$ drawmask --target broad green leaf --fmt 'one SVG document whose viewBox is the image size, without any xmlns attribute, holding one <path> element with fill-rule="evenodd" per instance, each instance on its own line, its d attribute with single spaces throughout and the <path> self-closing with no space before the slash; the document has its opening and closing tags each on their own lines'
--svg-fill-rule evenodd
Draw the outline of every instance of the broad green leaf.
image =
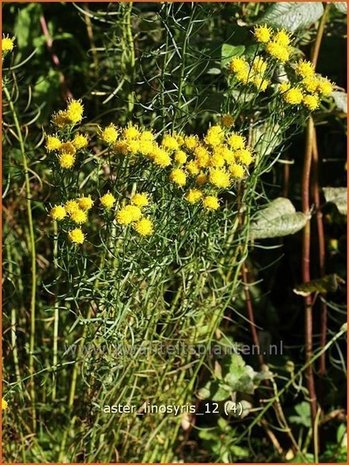
<svg viewBox="0 0 349 465">
<path fill-rule="evenodd" d="M 42 35 L 40 27 L 40 17 L 42 13 L 42 7 L 40 3 L 33 2 L 28 4 L 24 8 L 20 8 L 19 11 L 14 28 L 14 34 L 16 38 L 16 45 L 20 48 L 32 47 L 34 38 Z"/>
<path fill-rule="evenodd" d="M 291 416 L 289 418 L 290 422 L 296 424 L 302 425 L 306 427 L 310 427 L 311 425 L 310 412 L 310 407 L 309 403 L 304 401 L 296 405 L 295 408 L 297 415 Z"/>
<path fill-rule="evenodd" d="M 347 3 L 345 2 L 332 2 L 333 5 L 340 13 L 347 14 Z"/>
<path fill-rule="evenodd" d="M 230 397 L 231 390 L 229 386 L 225 385 L 220 385 L 219 387 L 212 397 L 212 400 L 215 401 L 221 401 L 225 400 Z"/>
<path fill-rule="evenodd" d="M 323 189 L 326 201 L 326 202 L 330 202 L 335 204 L 339 212 L 344 215 L 347 215 L 347 188 L 343 187 L 324 187 Z"/>
<path fill-rule="evenodd" d="M 323 294 L 325 294 L 328 292 L 336 292 L 338 288 L 339 284 L 345 284 L 342 278 L 335 274 L 331 274 L 323 277 L 319 279 L 312 280 L 306 283 L 300 284 L 294 288 L 294 292 L 298 295 L 304 296 L 304 297 L 316 292 Z"/>
<path fill-rule="evenodd" d="M 236 56 L 241 56 L 245 51 L 245 46 L 241 45 L 235 46 L 226 43 L 222 45 L 221 52 L 221 63 L 222 67 L 224 67 L 228 65 L 233 57 Z"/>
<path fill-rule="evenodd" d="M 335 91 L 331 94 L 334 100 L 336 105 L 339 110 L 345 113 L 347 113 L 347 93 L 338 91 Z"/>
<path fill-rule="evenodd" d="M 266 208 L 260 210 L 251 223 L 250 232 L 250 239 L 259 239 L 281 237 L 294 234 L 302 229 L 305 225 L 309 218 L 309 217 L 301 212 L 296 212 L 294 207 L 288 199 L 284 198 L 277 198 L 270 203 Z"/>
<path fill-rule="evenodd" d="M 321 2 L 279 2 L 271 5 L 264 14 L 257 22 L 261 24 L 267 24 L 276 27 L 281 27 L 286 29 L 291 32 L 294 32 L 298 29 L 304 29 L 317 21 L 322 16 L 324 9 Z"/>
</svg>

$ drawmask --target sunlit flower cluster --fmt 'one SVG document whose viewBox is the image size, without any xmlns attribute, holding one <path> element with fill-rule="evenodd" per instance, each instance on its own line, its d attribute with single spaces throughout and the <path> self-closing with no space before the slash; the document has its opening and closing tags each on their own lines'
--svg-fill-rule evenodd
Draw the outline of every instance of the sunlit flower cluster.
<svg viewBox="0 0 349 465">
<path fill-rule="evenodd" d="M 82 103 L 80 100 L 70 99 L 68 102 L 66 110 L 61 110 L 56 113 L 52 116 L 52 123 L 58 128 L 63 128 L 67 126 L 73 126 L 81 122 L 83 118 L 83 114 L 84 108 Z"/>
<path fill-rule="evenodd" d="M 276 88 L 281 96 L 281 102 L 292 108 L 314 111 L 319 107 L 322 98 L 330 96 L 333 90 L 333 85 L 329 80 L 316 73 L 312 63 L 305 60 L 293 61 L 291 53 L 291 36 L 285 29 L 275 30 L 265 25 L 259 25 L 254 28 L 254 37 L 260 46 L 252 59 L 247 56 L 234 56 L 229 65 L 229 70 L 238 85 L 249 86 L 248 92 L 252 92 L 252 86 L 259 92 L 265 92 L 269 87 Z M 284 64 L 286 80 L 281 84 L 277 82 L 273 83 L 273 75 L 278 63 Z"/>
<path fill-rule="evenodd" d="M 89 212 L 95 204 L 108 213 L 111 211 L 117 224 L 124 226 L 131 225 L 136 232 L 142 236 L 147 236 L 152 234 L 154 230 L 152 221 L 149 217 L 145 216 L 145 211 L 150 202 L 148 194 L 143 192 L 133 194 L 128 204 L 119 207 L 115 210 L 115 206 L 117 201 L 113 194 L 108 191 L 102 195 L 97 201 L 93 200 L 90 195 L 68 200 L 65 204 L 59 204 L 52 207 L 50 211 L 50 215 L 53 220 L 57 222 L 63 222 L 64 226 L 68 233 L 68 237 L 72 243 L 80 245 L 84 242 L 86 236 L 81 227 L 89 222 Z"/>
<path fill-rule="evenodd" d="M 266 76 L 267 68 L 267 63 L 261 55 L 257 55 L 251 62 L 244 57 L 234 57 L 230 63 L 230 71 L 238 82 L 244 84 L 250 84 L 259 92 L 264 92 L 267 88 L 269 84 L 269 80 Z"/>
<path fill-rule="evenodd" d="M 184 190 L 183 197 L 192 204 L 202 200 L 204 207 L 210 210 L 215 210 L 219 205 L 218 200 L 213 203 L 209 200 L 205 202 L 205 196 L 217 196 L 220 190 L 229 189 L 233 184 L 246 176 L 248 167 L 253 161 L 252 151 L 246 144 L 244 137 L 237 133 L 231 132 L 222 125 L 215 125 L 210 127 L 201 139 L 196 135 L 183 135 L 178 133 L 164 134 L 158 142 L 153 133 L 147 129 L 130 124 L 124 128 L 118 128 L 112 124 L 103 128 L 99 128 L 99 137 L 108 147 L 112 154 L 123 156 L 129 156 L 137 160 L 137 156 L 150 161 L 157 167 L 166 170 L 170 182 L 179 189 Z M 265 62 L 261 59 L 254 63 L 256 72 L 264 74 L 266 67 Z M 122 211 L 122 217 L 119 222 L 131 223 L 131 217 L 130 210 Z M 226 126 L 233 124 L 232 116 L 226 117 Z M 196 191 L 200 190 L 200 196 Z"/>
<path fill-rule="evenodd" d="M 254 28 L 254 35 L 257 42 L 259 42 L 266 52 L 271 58 L 284 63 L 288 61 L 290 57 L 291 52 L 290 43 L 291 39 L 289 34 L 286 30 L 282 29 L 277 31 L 274 31 L 269 27 L 265 25 L 259 25 Z"/>
</svg>

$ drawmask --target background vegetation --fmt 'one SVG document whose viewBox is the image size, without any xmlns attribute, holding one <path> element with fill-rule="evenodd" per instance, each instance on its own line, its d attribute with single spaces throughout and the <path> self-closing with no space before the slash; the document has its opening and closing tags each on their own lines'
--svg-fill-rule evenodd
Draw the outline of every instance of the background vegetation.
<svg viewBox="0 0 349 465">
<path fill-rule="evenodd" d="M 346 187 L 346 36 L 345 4 L 233 3 L 134 3 L 36 3 L 3 5 L 3 31 L 16 37 L 14 52 L 5 58 L 3 73 L 10 96 L 3 94 L 3 196 L 4 232 L 3 395 L 10 405 L 3 415 L 4 456 L 7 462 L 133 462 L 318 462 L 346 462 L 346 374 L 344 328 L 346 313 L 346 206 L 332 197 L 341 191 L 323 191 L 323 187 Z M 202 268 L 195 262 L 188 275 L 196 285 L 195 291 L 186 293 L 177 277 L 182 265 L 175 253 L 170 256 L 161 286 L 147 283 L 151 321 L 149 341 L 191 340 L 193 333 L 206 344 L 256 343 L 267 349 L 263 357 L 245 354 L 242 359 L 222 359 L 210 352 L 198 364 L 186 355 L 133 363 L 119 358 L 105 348 L 120 340 L 135 347 L 145 338 L 145 318 L 134 313 L 136 333 L 128 334 L 129 320 L 113 334 L 105 317 L 96 330 L 81 309 L 88 303 L 116 297 L 94 287 L 97 279 L 114 289 L 109 274 L 99 274 L 100 251 L 81 256 L 72 250 L 64 263 L 71 275 L 56 271 L 63 264 L 57 260 L 53 227 L 47 213 L 58 192 L 43 144 L 52 113 L 64 107 L 67 97 L 83 98 L 88 134 L 111 121 L 120 126 L 132 121 L 161 133 L 174 130 L 204 134 L 210 124 L 218 122 L 232 96 L 223 66 L 231 52 L 252 42 L 250 30 L 259 20 L 294 31 L 296 52 L 310 60 L 318 53 L 316 70 L 336 83 L 335 94 L 313 114 L 314 131 L 308 122 L 289 129 L 281 144 L 269 143 L 264 165 L 248 180 L 246 202 L 254 219 L 267 203 L 274 211 L 280 230 L 277 238 L 267 226 L 263 238 L 248 242 L 245 231 L 234 240 L 234 247 L 220 249 L 220 233 L 238 211 L 234 199 L 230 216 L 207 225 L 208 236 L 190 236 L 194 248 L 207 260 L 208 281 L 197 286 Z M 127 399 L 140 406 L 148 399 L 163 403 L 192 403 L 204 415 L 173 417 L 154 415 L 127 420 L 117 415 L 102 415 L 100 406 L 117 402 L 127 386 Z M 142 248 L 134 241 L 124 267 L 129 271 L 136 262 L 140 276 L 123 290 L 120 306 L 131 293 L 136 301 L 144 298 L 143 278 L 155 270 L 166 244 L 151 243 Z M 284 210 L 271 201 L 279 197 L 288 198 L 299 212 L 304 210 L 304 188 L 310 193 L 311 220 L 306 228 L 290 236 Z M 60 314 L 58 365 L 52 362 L 52 336 L 56 311 Z M 243 403 L 243 414 L 224 414 L 224 389 L 230 399 Z M 310 285 L 304 274 L 305 244 L 310 246 Z M 35 299 L 35 346 L 31 364 L 33 295 Z M 314 374 L 316 403 L 309 393 L 309 366 Z M 86 354 L 77 352 L 81 339 L 94 349 Z M 310 318 L 312 322 L 310 359 L 306 348 Z M 165 380 L 155 395 L 151 388 L 154 378 Z M 308 185 L 303 176 L 308 159 L 312 160 Z M 267 354 L 269 344 L 281 345 L 282 352 Z M 251 366 L 260 378 L 250 390 L 253 375 L 246 366 Z M 121 378 L 119 368 L 129 364 L 132 372 Z M 227 388 L 225 375 L 231 373 L 238 378 Z M 74 367 L 78 367 L 77 387 L 71 389 Z M 94 154 L 100 150 L 99 142 L 93 141 Z M 214 273 L 223 254 L 220 274 Z M 219 413 L 211 412 L 217 401 Z"/>
</svg>

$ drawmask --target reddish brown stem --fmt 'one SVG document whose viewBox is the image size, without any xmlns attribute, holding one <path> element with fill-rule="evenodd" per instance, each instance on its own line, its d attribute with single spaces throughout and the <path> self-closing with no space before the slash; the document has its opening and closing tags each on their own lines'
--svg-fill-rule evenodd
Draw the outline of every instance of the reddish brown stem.
<svg viewBox="0 0 349 465">
<path fill-rule="evenodd" d="M 318 239 L 319 263 L 319 273 L 320 277 L 325 276 L 325 238 L 323 221 L 323 217 L 321 209 L 320 198 L 319 171 L 319 159 L 316 133 L 316 129 L 314 128 L 312 151 L 313 157 L 313 170 L 312 168 L 313 176 L 312 183 L 313 199 L 316 211 L 316 219 Z M 323 348 L 326 343 L 327 325 L 327 306 L 325 302 L 321 300 L 320 329 L 320 346 Z M 322 353 L 319 360 L 319 371 L 322 376 L 326 373 L 326 358 L 325 353 Z"/>
<path fill-rule="evenodd" d="M 53 41 L 49 32 L 45 17 L 42 15 L 40 18 L 40 25 L 46 40 L 46 45 L 49 52 L 51 56 L 51 59 L 55 67 L 58 69 L 60 68 L 60 61 L 58 57 L 53 50 Z M 64 74 L 60 70 L 59 72 L 60 81 L 63 97 L 65 100 L 73 97 L 71 92 L 68 88 Z"/>
<path fill-rule="evenodd" d="M 246 306 L 253 341 L 254 345 L 258 348 L 258 359 L 260 366 L 264 365 L 264 360 L 263 356 L 260 352 L 260 347 L 258 334 L 256 328 L 252 301 L 249 289 L 248 271 L 245 263 L 242 267 L 242 278 L 244 286 L 244 290 L 246 301 Z"/>
<path fill-rule="evenodd" d="M 304 214 L 309 215 L 310 211 L 309 194 L 312 153 L 314 126 L 312 118 L 309 118 L 307 129 L 307 136 L 305 153 L 304 158 L 302 185 L 302 209 Z M 313 351 L 313 332 L 312 309 L 312 295 L 304 297 L 305 309 L 305 342 L 306 364 L 312 359 Z M 302 264 L 302 275 L 303 283 L 309 282 L 311 278 L 310 271 L 310 254 L 311 232 L 311 225 L 309 219 L 303 231 Z M 306 371 L 307 386 L 309 392 L 312 421 L 313 427 L 315 422 L 317 410 L 317 400 L 316 396 L 313 369 L 310 364 Z"/>
</svg>

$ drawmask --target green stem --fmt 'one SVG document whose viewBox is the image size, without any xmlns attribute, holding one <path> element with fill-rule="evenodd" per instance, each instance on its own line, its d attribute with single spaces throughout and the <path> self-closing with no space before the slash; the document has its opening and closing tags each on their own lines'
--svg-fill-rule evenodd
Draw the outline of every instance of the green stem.
<svg viewBox="0 0 349 465">
<path fill-rule="evenodd" d="M 59 317 L 59 312 L 58 289 L 58 279 L 56 285 L 56 298 L 54 308 L 54 317 L 53 340 L 53 379 L 52 400 L 55 400 L 56 396 L 57 376 L 58 350 L 58 339 Z M 54 249 L 53 253 L 54 257 L 54 265 L 56 272 L 57 270 L 58 245 L 58 230 L 56 221 L 54 221 Z"/>
<path fill-rule="evenodd" d="M 35 328 L 36 290 L 37 285 L 36 268 L 36 251 L 34 231 L 31 204 L 31 200 L 30 181 L 28 169 L 28 165 L 25 150 L 24 140 L 22 134 L 16 110 L 9 91 L 7 88 L 5 83 L 3 81 L 3 89 L 11 111 L 16 129 L 18 139 L 20 146 L 20 150 L 22 158 L 25 180 L 27 214 L 28 218 L 29 238 L 29 245 L 31 256 L 31 285 L 30 308 L 30 334 L 29 357 L 29 374 L 31 375 L 30 390 L 30 394 L 32 406 L 32 415 L 33 429 L 35 432 L 36 426 L 35 393 L 34 370 Z"/>
<path fill-rule="evenodd" d="M 16 310 L 14 304 L 11 307 L 11 343 L 13 355 L 15 369 L 16 379 L 17 383 L 20 383 L 19 358 L 18 357 L 17 339 L 16 326 L 17 325 Z M 13 271 L 11 251 L 9 244 L 7 244 L 6 247 L 8 262 L 8 272 L 9 276 L 13 276 Z"/>
</svg>

